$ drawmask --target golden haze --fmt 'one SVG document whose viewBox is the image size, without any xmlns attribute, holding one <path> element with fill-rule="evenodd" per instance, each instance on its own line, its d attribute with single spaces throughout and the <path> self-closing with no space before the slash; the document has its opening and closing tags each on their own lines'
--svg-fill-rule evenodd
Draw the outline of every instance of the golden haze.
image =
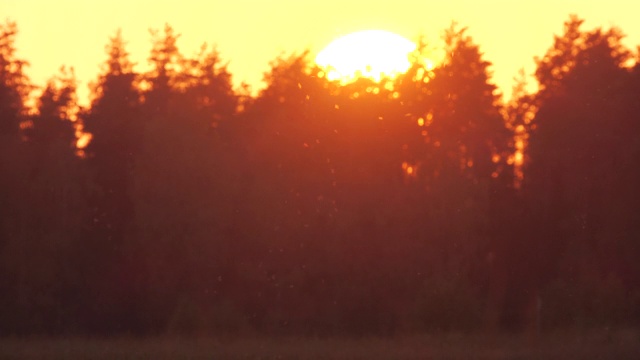
<svg viewBox="0 0 640 360">
<path fill-rule="evenodd" d="M 197 0 L 171 1 L 155 0 L 91 2 L 81 0 L 39 1 L 0 0 L 0 14 L 18 23 L 20 33 L 17 40 L 18 55 L 31 63 L 27 71 L 35 83 L 42 85 L 63 65 L 74 66 L 79 81 L 80 99 L 87 99 L 88 83 L 96 78 L 100 65 L 105 59 L 104 46 L 117 29 L 121 28 L 138 71 L 146 69 L 150 43 L 149 28 L 161 29 L 167 22 L 181 34 L 178 45 L 183 53 L 188 55 L 196 52 L 202 42 L 215 43 L 228 64 L 236 85 L 246 82 L 256 89 L 262 87 L 262 75 L 268 68 L 268 63 L 281 53 L 299 52 L 309 48 L 314 55 L 338 37 L 364 29 L 384 29 L 415 41 L 422 33 L 430 43 L 436 43 L 442 31 L 453 19 L 470 28 L 469 33 L 480 46 L 487 60 L 493 62 L 494 81 L 508 95 L 517 72 L 522 66 L 530 73 L 534 67 L 533 57 L 544 52 L 551 44 L 553 34 L 561 31 L 562 24 L 570 12 L 588 20 L 585 27 L 618 25 L 628 34 L 627 44 L 640 44 L 640 24 L 636 18 L 640 5 L 626 0 L 595 1 L 543 0 L 532 2 L 493 0 L 480 2 L 471 0 L 445 1 L 396 0 L 391 7 L 388 2 L 364 0 L 326 0 L 320 3 L 285 0 L 274 1 L 242 0 L 226 2 L 205 2 Z"/>
</svg>

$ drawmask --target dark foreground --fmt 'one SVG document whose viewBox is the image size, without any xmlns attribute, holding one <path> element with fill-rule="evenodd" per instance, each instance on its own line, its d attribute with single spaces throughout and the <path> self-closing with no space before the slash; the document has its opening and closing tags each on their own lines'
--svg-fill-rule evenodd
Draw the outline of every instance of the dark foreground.
<svg viewBox="0 0 640 360">
<path fill-rule="evenodd" d="M 456 334 L 409 336 L 396 338 L 334 339 L 294 338 L 186 338 L 167 337 L 144 339 L 84 339 L 80 338 L 60 339 L 0 339 L 0 359 L 524 359 L 624 359 L 635 360 L 640 359 L 640 330 L 578 332 L 547 334 L 537 339 L 531 336 L 501 335 L 497 336 Z"/>
</svg>

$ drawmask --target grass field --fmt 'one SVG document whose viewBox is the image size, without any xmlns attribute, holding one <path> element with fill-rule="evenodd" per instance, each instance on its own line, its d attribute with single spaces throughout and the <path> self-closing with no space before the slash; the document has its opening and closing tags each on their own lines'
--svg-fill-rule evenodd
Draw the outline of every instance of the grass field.
<svg viewBox="0 0 640 360">
<path fill-rule="evenodd" d="M 547 334 L 537 339 L 525 336 L 502 335 L 498 336 L 449 334 L 435 335 L 409 336 L 396 338 L 333 339 L 299 338 L 168 338 L 128 339 L 83 339 L 79 338 L 59 339 L 32 339 L 8 338 L 0 340 L 0 359 L 240 359 L 452 359 L 567 359 L 623 359 L 640 360 L 640 331 L 625 330 L 612 332 L 566 333 Z"/>
</svg>

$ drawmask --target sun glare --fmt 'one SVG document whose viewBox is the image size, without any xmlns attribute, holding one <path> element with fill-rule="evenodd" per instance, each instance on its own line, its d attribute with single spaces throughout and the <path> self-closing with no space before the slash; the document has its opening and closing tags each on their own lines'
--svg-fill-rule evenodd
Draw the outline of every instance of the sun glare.
<svg viewBox="0 0 640 360">
<path fill-rule="evenodd" d="M 365 77 L 378 81 L 385 76 L 391 77 L 404 72 L 410 67 L 409 54 L 416 49 L 416 44 L 401 36 L 384 30 L 366 30 L 345 35 L 333 41 L 316 56 L 316 63 L 326 71 L 327 77 L 330 81 L 339 80 L 344 83 L 352 81 L 359 77 Z"/>
</svg>

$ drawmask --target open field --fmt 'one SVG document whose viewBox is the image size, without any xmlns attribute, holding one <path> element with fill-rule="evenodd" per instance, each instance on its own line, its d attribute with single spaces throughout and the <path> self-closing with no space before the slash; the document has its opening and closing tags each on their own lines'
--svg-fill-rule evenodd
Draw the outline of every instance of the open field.
<svg viewBox="0 0 640 360">
<path fill-rule="evenodd" d="M 640 359 L 640 331 L 626 331 L 613 332 L 561 333 L 544 335 L 539 339 L 523 336 L 502 335 L 498 336 L 453 334 L 410 336 L 396 338 L 332 339 L 300 338 L 167 338 L 129 339 L 23 339 L 13 338 L 0 340 L 0 359 L 452 359 L 568 359 L 623 359 L 635 360 Z"/>
</svg>

